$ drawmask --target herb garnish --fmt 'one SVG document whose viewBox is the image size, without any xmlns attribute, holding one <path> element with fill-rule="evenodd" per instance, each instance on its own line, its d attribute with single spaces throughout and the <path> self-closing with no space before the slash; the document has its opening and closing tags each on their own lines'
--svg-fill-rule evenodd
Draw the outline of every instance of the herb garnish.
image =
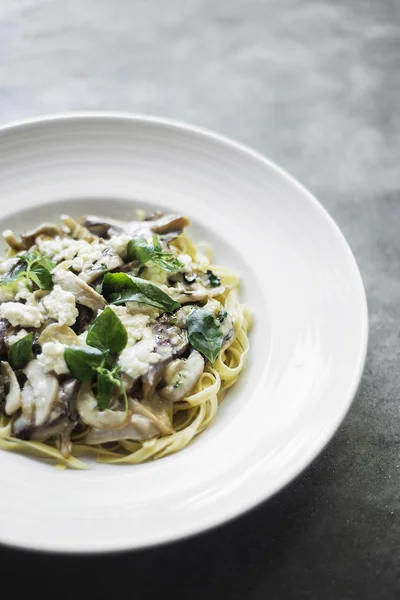
<svg viewBox="0 0 400 600">
<path fill-rule="evenodd" d="M 145 239 L 147 238 L 141 237 L 134 238 L 128 243 L 127 252 L 127 257 L 128 261 L 138 261 L 140 265 L 142 265 L 150 261 L 157 265 L 164 270 L 171 273 L 179 271 L 184 266 L 172 253 L 164 251 L 157 236 L 154 235 L 151 243 Z"/>
<path fill-rule="evenodd" d="M 17 370 L 23 369 L 26 365 L 31 359 L 32 355 L 33 333 L 31 332 L 13 344 L 11 346 L 9 350 L 9 362 L 14 371 Z"/>
<path fill-rule="evenodd" d="M 102 293 L 110 304 L 120 305 L 130 301 L 145 303 L 170 313 L 181 307 L 180 304 L 162 290 L 156 285 L 148 281 L 135 277 L 131 277 L 124 273 L 108 273 L 104 276 Z"/>
<path fill-rule="evenodd" d="M 55 266 L 53 262 L 35 250 L 31 252 L 23 255 L 18 255 L 18 261 L 13 267 L 7 275 L 3 276 L 0 280 L 0 286 L 4 287 L 8 286 L 11 290 L 16 291 L 16 285 L 19 281 L 23 281 L 28 289 L 32 291 L 34 287 L 44 290 L 51 290 L 53 287 L 51 272 Z"/>
<path fill-rule="evenodd" d="M 219 322 L 212 312 L 205 309 L 196 308 L 190 312 L 188 319 L 188 338 L 191 345 L 200 352 L 213 364 L 221 349 L 223 341 L 223 333 Z"/>
<path fill-rule="evenodd" d="M 112 398 L 115 387 L 119 388 L 124 398 L 126 411 L 128 404 L 127 395 L 120 376 L 120 368 L 117 366 L 112 369 L 108 368 L 112 358 L 110 355 L 123 351 L 127 343 L 127 332 L 121 321 L 111 308 L 107 307 L 95 320 L 89 329 L 86 341 L 88 346 L 84 347 L 71 346 L 65 349 L 64 357 L 68 367 L 74 377 L 80 381 L 87 382 L 95 379 L 97 383 L 97 397 L 99 410 L 107 409 Z"/>
</svg>

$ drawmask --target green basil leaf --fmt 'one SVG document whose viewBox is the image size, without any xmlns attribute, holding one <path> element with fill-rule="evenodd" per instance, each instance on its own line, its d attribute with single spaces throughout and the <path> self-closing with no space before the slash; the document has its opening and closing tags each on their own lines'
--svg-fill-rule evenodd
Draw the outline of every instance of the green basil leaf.
<svg viewBox="0 0 400 600">
<path fill-rule="evenodd" d="M 103 352 L 96 348 L 88 347 L 83 348 L 75 346 L 72 346 L 65 349 L 64 353 L 64 357 L 71 374 L 77 379 L 83 382 L 90 381 L 93 375 L 95 370 L 103 365 L 105 358 Z"/>
<path fill-rule="evenodd" d="M 154 253 L 154 247 L 143 237 L 138 237 L 130 240 L 127 247 L 127 258 L 128 262 L 134 261 L 138 261 L 142 265 L 149 261 L 152 257 Z"/>
<path fill-rule="evenodd" d="M 31 359 L 32 355 L 33 333 L 31 332 L 16 342 L 10 347 L 9 354 L 9 362 L 11 366 L 14 370 L 18 370 L 23 369 L 26 365 Z"/>
<path fill-rule="evenodd" d="M 50 271 L 54 269 L 56 265 L 51 260 L 40 253 L 36 251 L 33 251 L 26 254 L 19 256 L 20 260 L 29 267 L 34 267 L 32 266 L 40 265 Z"/>
<path fill-rule="evenodd" d="M 157 236 L 154 235 L 152 244 L 143 237 L 133 238 L 128 244 L 127 257 L 128 261 L 137 261 L 142 265 L 150 261 L 157 265 L 167 272 L 178 272 L 184 265 L 169 252 L 164 252 Z"/>
<path fill-rule="evenodd" d="M 106 368 L 100 368 L 96 371 L 98 372 L 97 383 L 97 395 L 98 407 L 102 410 L 106 409 L 109 405 L 112 398 L 115 386 L 120 386 L 120 381 L 114 377 L 112 373 Z"/>
<path fill-rule="evenodd" d="M 28 273 L 28 277 L 41 289 L 46 290 L 50 290 L 53 288 L 53 284 L 51 274 L 47 268 L 42 265 L 38 263 L 31 267 Z"/>
<path fill-rule="evenodd" d="M 223 341 L 223 333 L 220 324 L 212 312 L 205 309 L 195 309 L 189 314 L 188 321 L 188 339 L 192 346 L 200 352 L 213 364 L 221 349 Z"/>
<path fill-rule="evenodd" d="M 152 262 L 160 267 L 167 272 L 171 272 L 171 273 L 179 271 L 184 265 L 170 253 L 161 253 L 155 253 L 152 259 Z"/>
<path fill-rule="evenodd" d="M 86 341 L 88 345 L 99 349 L 105 352 L 110 352 L 114 353 L 121 352 L 125 347 L 127 343 L 127 331 L 119 318 L 110 307 L 106 307 L 103 311 L 95 320 L 88 330 Z"/>
<path fill-rule="evenodd" d="M 103 296 L 112 304 L 120 305 L 130 301 L 145 303 L 170 313 L 179 308 L 180 304 L 154 284 L 136 277 L 130 277 L 124 273 L 107 273 L 104 278 L 103 283 Z"/>
<path fill-rule="evenodd" d="M 44 256 L 42 256 L 40 262 L 40 264 L 50 272 L 55 268 L 56 264 L 54 263 L 48 258 Z"/>
<path fill-rule="evenodd" d="M 154 249 L 157 252 L 162 252 L 162 247 L 159 240 L 158 236 L 155 233 L 152 238 Z"/>
</svg>

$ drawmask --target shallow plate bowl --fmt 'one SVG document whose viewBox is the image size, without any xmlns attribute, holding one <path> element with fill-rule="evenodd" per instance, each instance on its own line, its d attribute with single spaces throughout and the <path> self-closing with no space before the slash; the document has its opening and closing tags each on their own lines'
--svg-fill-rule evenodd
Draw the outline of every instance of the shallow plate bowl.
<svg viewBox="0 0 400 600">
<path fill-rule="evenodd" d="M 138 207 L 148 210 L 159 208 L 187 215 L 193 220 L 192 237 L 212 243 L 217 263 L 231 266 L 242 275 L 242 299 L 252 307 L 255 318 L 248 365 L 239 382 L 225 398 L 213 424 L 182 452 L 159 461 L 136 466 L 92 465 L 91 471 L 59 471 L 35 459 L 0 451 L 0 541 L 19 546 L 56 551 L 102 551 L 144 547 L 181 538 L 225 522 L 270 497 L 302 471 L 324 447 L 341 422 L 352 401 L 362 373 L 367 345 L 367 309 L 362 281 L 352 253 L 337 226 L 311 194 L 284 171 L 255 152 L 213 133 L 163 119 L 113 114 L 78 114 L 46 118 L 5 127 L 0 130 L 0 227 L 20 231 L 42 221 L 57 220 L 63 212 L 75 216 L 92 213 L 130 219 Z"/>
</svg>

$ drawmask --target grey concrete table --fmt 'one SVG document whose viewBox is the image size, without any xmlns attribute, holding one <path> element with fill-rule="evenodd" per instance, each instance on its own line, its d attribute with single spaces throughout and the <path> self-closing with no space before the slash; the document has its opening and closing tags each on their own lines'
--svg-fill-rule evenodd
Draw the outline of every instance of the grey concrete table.
<svg viewBox="0 0 400 600">
<path fill-rule="evenodd" d="M 317 461 L 286 490 L 248 515 L 213 532 L 171 546 L 132 554 L 91 558 L 43 557 L 2 548 L 0 555 L 3 589 L 9 573 L 13 589 L 19 589 L 27 571 L 35 570 L 35 579 L 26 578 L 30 588 L 42 589 L 41 580 L 59 598 L 73 598 L 78 580 L 80 592 L 88 597 L 116 597 L 124 586 L 136 597 L 155 597 L 170 592 L 181 598 L 367 599 L 399 597 L 400 519 L 400 371 L 399 366 L 400 288 L 400 1 L 385 0 L 0 0 L 0 122 L 43 113 L 79 109 L 115 109 L 156 113 L 206 126 L 250 144 L 284 166 L 314 191 L 340 225 L 357 257 L 367 290 L 370 313 L 370 347 L 364 379 L 353 406 L 340 431 Z"/>
</svg>

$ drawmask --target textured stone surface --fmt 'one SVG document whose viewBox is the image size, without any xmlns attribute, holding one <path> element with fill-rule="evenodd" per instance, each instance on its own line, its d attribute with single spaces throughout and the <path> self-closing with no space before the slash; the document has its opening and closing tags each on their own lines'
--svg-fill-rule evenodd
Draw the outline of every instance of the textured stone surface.
<svg viewBox="0 0 400 600">
<path fill-rule="evenodd" d="M 370 314 L 370 345 L 366 371 L 356 401 L 338 434 L 308 471 L 274 499 L 231 524 L 197 538 L 163 548 L 108 558 L 63 558 L 20 553 L 6 549 L 1 551 L 3 582 L 8 574 L 35 569 L 35 582 L 46 572 L 47 587 L 62 598 L 71 598 L 81 577 L 80 591 L 94 597 L 107 588 L 114 597 L 125 585 L 133 594 L 155 598 L 169 591 L 182 598 L 358 599 L 395 598 L 400 594 L 400 461 L 399 348 L 400 299 L 400 108 L 400 2 L 394 0 L 33 0 L 0 0 L 0 122 L 49 112 L 82 109 L 110 109 L 156 113 L 207 126 L 249 144 L 271 157 L 309 186 L 341 226 L 359 262 L 368 295 Z"/>
</svg>

